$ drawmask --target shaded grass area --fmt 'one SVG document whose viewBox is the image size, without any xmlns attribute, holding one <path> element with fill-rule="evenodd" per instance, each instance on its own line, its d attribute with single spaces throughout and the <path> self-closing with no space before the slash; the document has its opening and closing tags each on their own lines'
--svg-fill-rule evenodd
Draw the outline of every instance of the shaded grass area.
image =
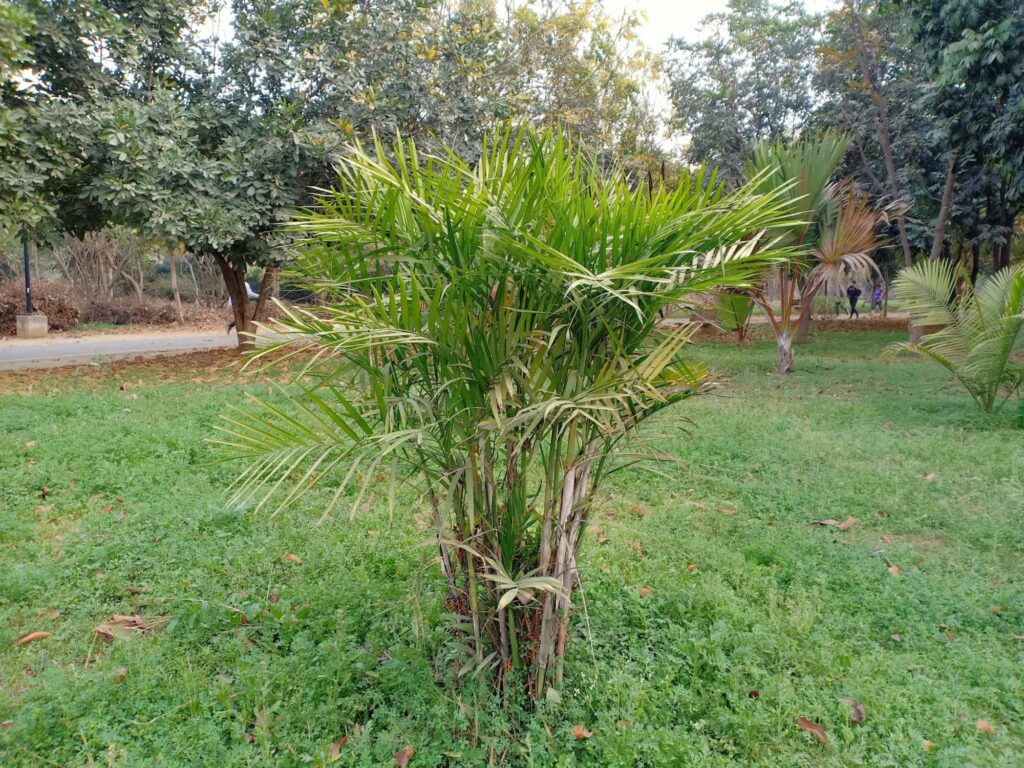
<svg viewBox="0 0 1024 768">
<path fill-rule="evenodd" d="M 560 704 L 494 700 L 481 685 L 449 674 L 459 653 L 418 498 L 407 498 L 391 517 L 382 502 L 386 481 L 353 521 L 342 514 L 316 527 L 322 496 L 280 515 L 223 508 L 232 467 L 214 463 L 204 441 L 219 413 L 249 390 L 267 394 L 267 386 L 190 373 L 151 380 L 152 367 L 122 367 L 110 378 L 35 380 L 30 394 L 0 394 L 0 721 L 0 765 L 338 766 L 387 766 L 407 743 L 414 748 L 413 766 L 1006 766 L 1024 763 L 1024 598 L 1021 593 L 1024 491 L 1024 436 L 1011 417 L 981 417 L 940 371 L 918 361 L 878 357 L 893 335 L 836 333 L 797 351 L 798 372 L 785 380 L 767 374 L 775 360 L 770 343 L 743 350 L 708 343 L 697 350 L 725 377 L 716 393 L 676 408 L 646 430 L 646 439 L 685 461 L 618 473 L 603 490 L 582 559 L 587 616 L 578 619 Z M 115 613 L 160 617 L 155 631 L 104 643 L 91 631 Z M 801 715 L 822 725 L 830 738 L 825 746 L 796 726 Z M 847 696 L 865 706 L 865 722 L 849 724 Z M 857 517 L 845 532 L 812 521 Z M 16 639 L 33 630 L 52 633 L 46 638 L 18 647 Z M 572 738 L 576 722 L 594 731 L 588 740 Z M 978 731 L 979 718 L 996 732 Z"/>
</svg>

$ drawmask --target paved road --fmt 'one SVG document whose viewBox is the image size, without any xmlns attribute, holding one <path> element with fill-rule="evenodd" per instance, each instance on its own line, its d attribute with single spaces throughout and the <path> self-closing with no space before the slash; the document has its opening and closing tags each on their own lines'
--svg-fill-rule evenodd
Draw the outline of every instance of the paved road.
<svg viewBox="0 0 1024 768">
<path fill-rule="evenodd" d="M 0 371 L 30 368 L 43 368 L 98 363 L 110 361 L 169 355 L 237 346 L 237 340 L 233 334 L 229 336 L 222 331 L 193 331 L 141 334 L 116 334 L 74 337 L 53 337 L 36 340 L 0 339 Z"/>
</svg>

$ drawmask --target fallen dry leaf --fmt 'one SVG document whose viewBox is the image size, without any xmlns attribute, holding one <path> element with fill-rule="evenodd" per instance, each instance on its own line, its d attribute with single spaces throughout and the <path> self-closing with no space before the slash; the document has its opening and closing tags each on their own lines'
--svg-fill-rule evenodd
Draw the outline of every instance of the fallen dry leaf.
<svg viewBox="0 0 1024 768">
<path fill-rule="evenodd" d="M 798 727 L 808 733 L 816 737 L 822 744 L 828 744 L 828 737 L 824 728 L 819 724 L 802 716 L 797 718 Z"/>
<path fill-rule="evenodd" d="M 164 617 L 152 617 L 148 619 L 140 615 L 124 615 L 114 614 L 111 619 L 96 626 L 93 631 L 97 636 L 109 642 L 113 642 L 116 637 L 125 637 L 135 634 L 144 633 L 153 629 L 155 623 L 162 621 Z"/>
<path fill-rule="evenodd" d="M 845 531 L 859 523 L 859 521 L 856 517 L 848 516 L 844 521 L 837 526 L 840 531 Z"/>
<path fill-rule="evenodd" d="M 845 704 L 849 707 L 849 720 L 853 725 L 858 725 L 865 721 L 866 713 L 864 707 L 855 699 L 851 698 L 840 698 L 839 701 Z"/>
<path fill-rule="evenodd" d="M 588 739 L 593 735 L 593 731 L 586 728 L 581 724 L 576 724 L 572 726 L 571 732 L 574 739 L 579 740 L 584 740 Z"/>
<path fill-rule="evenodd" d="M 934 745 L 932 741 L 926 739 L 922 741 L 922 746 L 925 751 L 930 751 Z"/>
<path fill-rule="evenodd" d="M 395 754 L 394 758 L 397 768 L 406 768 L 409 764 L 414 754 L 412 746 L 407 744 L 404 748 Z"/>
<path fill-rule="evenodd" d="M 302 564 L 302 559 L 293 553 L 288 552 L 280 559 L 284 562 L 287 562 L 295 564 Z"/>
<path fill-rule="evenodd" d="M 692 573 L 696 571 L 700 566 L 699 562 L 695 562 L 687 564 L 686 568 L 688 572 Z"/>
<path fill-rule="evenodd" d="M 597 538 L 597 542 L 600 544 L 604 544 L 609 542 L 611 538 L 606 536 L 602 536 Z"/>
<path fill-rule="evenodd" d="M 759 691 L 756 689 L 752 689 L 747 692 L 748 698 L 755 699 L 759 697 Z"/>
<path fill-rule="evenodd" d="M 4 720 L 0 725 L 0 729 L 7 730 L 11 729 L 14 725 L 14 721 L 10 720 Z"/>
<path fill-rule="evenodd" d="M 591 534 L 595 536 L 601 536 L 603 532 L 602 528 L 596 525 L 588 526 L 587 531 Z"/>
<path fill-rule="evenodd" d="M 896 565 L 890 565 L 887 570 L 888 573 L 892 575 L 898 575 L 901 571 L 900 567 Z"/>
<path fill-rule="evenodd" d="M 653 590 L 648 587 L 642 587 L 639 591 L 639 595 L 643 598 L 653 595 Z"/>
<path fill-rule="evenodd" d="M 646 516 L 648 513 L 648 511 L 644 505 L 637 503 L 632 506 L 629 510 L 629 513 L 639 516 Z"/>
<path fill-rule="evenodd" d="M 886 512 L 882 510 L 876 510 L 874 513 L 876 517 L 881 518 L 887 517 L 886 516 Z"/>
<path fill-rule="evenodd" d="M 731 508 L 723 508 L 721 511 L 722 514 L 728 516 L 736 516 L 736 510 Z"/>
<path fill-rule="evenodd" d="M 101 512 L 106 513 L 113 511 L 114 507 L 112 507 L 114 506 L 109 504 L 102 507 Z"/>
<path fill-rule="evenodd" d="M 115 683 L 119 684 L 124 682 L 126 678 L 127 672 L 126 668 L 122 666 L 117 669 L 114 677 Z"/>
<path fill-rule="evenodd" d="M 30 440 L 25 443 L 25 447 L 30 448 L 34 447 L 35 443 L 35 441 L 34 440 Z"/>
<path fill-rule="evenodd" d="M 883 534 L 880 538 L 881 543 L 888 544 L 892 542 L 892 536 L 887 534 Z"/>
<path fill-rule="evenodd" d="M 924 475 L 924 479 L 929 483 L 934 481 L 936 477 L 935 473 L 926 473 L 928 474 Z"/>
<path fill-rule="evenodd" d="M 348 737 L 346 736 L 330 744 L 328 759 L 329 762 L 335 762 L 341 758 L 341 748 L 348 743 Z"/>
<path fill-rule="evenodd" d="M 621 719 L 617 721 L 619 726 L 625 729 L 629 728 L 632 722 L 626 719 Z"/>
<path fill-rule="evenodd" d="M 47 616 L 52 619 L 56 619 L 60 617 L 61 613 L 60 609 L 49 609 L 46 613 Z"/>
<path fill-rule="evenodd" d="M 15 641 L 15 646 L 22 646 L 49 637 L 51 633 L 44 631 L 36 631 L 23 635 Z"/>
<path fill-rule="evenodd" d="M 637 555 L 642 558 L 645 557 L 645 551 L 642 545 L 638 541 L 631 539 L 627 539 L 628 542 Z"/>
<path fill-rule="evenodd" d="M 983 719 L 977 719 L 976 722 L 976 727 L 979 732 L 987 734 L 992 734 L 996 732 L 996 728 L 992 724 L 987 721 Z"/>
<path fill-rule="evenodd" d="M 890 637 L 893 641 L 897 642 L 901 642 L 901 635 L 895 633 L 890 636 Z"/>
</svg>

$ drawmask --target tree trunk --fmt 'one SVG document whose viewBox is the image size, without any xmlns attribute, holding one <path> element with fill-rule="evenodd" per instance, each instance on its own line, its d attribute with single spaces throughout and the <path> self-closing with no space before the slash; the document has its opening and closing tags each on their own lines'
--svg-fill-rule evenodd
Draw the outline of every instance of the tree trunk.
<svg viewBox="0 0 1024 768">
<path fill-rule="evenodd" d="M 970 276 L 972 289 L 976 285 L 980 267 L 980 242 L 976 242 L 971 245 L 972 260 Z"/>
<path fill-rule="evenodd" d="M 264 312 L 268 296 L 271 292 L 271 286 L 275 279 L 278 267 L 271 266 L 266 268 L 262 279 L 257 302 L 252 317 L 254 322 L 261 322 L 264 318 Z"/>
<path fill-rule="evenodd" d="M 129 274 L 125 271 L 121 271 L 121 275 L 131 286 L 135 295 L 136 299 L 140 304 L 144 302 L 144 296 L 141 285 Z"/>
<path fill-rule="evenodd" d="M 1011 236 L 1008 235 L 1005 241 L 993 247 L 993 270 L 998 271 L 1006 267 L 1010 266 L 1012 253 L 1011 249 L 1012 241 Z"/>
<path fill-rule="evenodd" d="M 942 251 L 946 226 L 952 202 L 956 177 L 957 153 L 953 152 L 950 159 L 933 240 L 930 255 L 930 261 L 934 262 L 938 260 Z"/>
<path fill-rule="evenodd" d="M 866 83 L 869 87 L 871 99 L 876 109 L 875 121 L 879 142 L 882 148 L 891 193 L 895 201 L 901 199 L 901 192 L 895 165 L 889 128 L 889 119 L 885 99 L 871 70 L 870 55 L 860 27 L 860 21 L 855 0 L 848 0 L 848 5 L 853 23 L 857 50 L 856 54 L 861 71 Z M 901 214 L 897 219 L 900 241 L 906 267 L 913 265 L 913 258 L 906 227 L 905 215 Z"/>
<path fill-rule="evenodd" d="M 816 285 L 805 284 L 805 288 L 801 296 L 801 310 L 798 321 L 797 333 L 795 339 L 795 343 L 800 344 L 806 344 L 809 340 L 809 335 L 812 324 L 813 300 L 817 295 L 820 288 L 820 281 L 816 281 Z"/>
<path fill-rule="evenodd" d="M 215 259 L 221 271 L 232 306 L 239 350 L 244 351 L 252 349 L 254 345 L 254 329 L 249 316 L 249 305 L 248 292 L 245 288 L 245 269 L 241 267 L 234 267 L 222 254 L 214 254 Z"/>
<path fill-rule="evenodd" d="M 169 257 L 170 281 L 178 325 L 184 325 L 184 318 L 182 310 L 181 300 L 177 278 L 177 248 L 171 250 Z"/>
<path fill-rule="evenodd" d="M 794 358 L 792 350 L 792 342 L 788 331 L 785 331 L 777 337 L 778 351 L 778 361 L 776 370 L 776 374 L 783 375 L 791 373 L 794 369 Z"/>
</svg>

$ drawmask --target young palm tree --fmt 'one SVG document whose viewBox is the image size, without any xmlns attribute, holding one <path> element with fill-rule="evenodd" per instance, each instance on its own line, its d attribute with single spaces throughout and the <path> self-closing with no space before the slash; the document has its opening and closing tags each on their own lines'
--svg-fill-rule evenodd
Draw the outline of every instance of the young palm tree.
<svg viewBox="0 0 1024 768">
<path fill-rule="evenodd" d="M 801 308 L 796 339 L 798 343 L 806 342 L 809 335 L 813 300 L 820 290 L 841 289 L 851 276 L 874 273 L 881 277 L 880 271 L 871 254 L 886 244 L 886 239 L 880 235 L 880 230 L 893 219 L 906 212 L 903 204 L 882 202 L 875 204 L 848 179 L 830 185 L 818 213 L 818 229 L 817 240 L 811 254 L 810 268 L 801 291 Z"/>
<path fill-rule="evenodd" d="M 911 317 L 914 325 L 937 329 L 924 335 L 920 343 L 903 342 L 891 346 L 892 351 L 908 351 L 928 357 L 950 371 L 985 412 L 998 411 L 1024 385 L 1024 361 L 1020 356 L 1024 349 L 1024 264 L 1007 267 L 979 283 L 974 289 L 949 261 L 928 261 L 903 269 L 893 284 Z"/>
<path fill-rule="evenodd" d="M 794 248 L 795 254 L 789 262 L 773 267 L 753 297 L 766 316 L 776 338 L 779 352 L 776 374 L 786 374 L 794 369 L 792 346 L 797 318 L 794 313 L 801 283 L 808 269 L 808 256 L 820 236 L 822 212 L 831 200 L 830 179 L 847 151 L 850 139 L 829 131 L 814 138 L 785 144 L 780 140 L 764 143 L 755 148 L 754 157 L 747 167 L 747 175 L 755 189 L 765 192 L 782 188 L 786 190 L 784 198 L 788 218 L 797 223 L 771 232 L 784 244 Z M 766 287 L 769 283 L 777 285 L 779 294 L 779 308 L 775 307 L 768 297 Z"/>
<path fill-rule="evenodd" d="M 680 355 L 692 327 L 660 325 L 660 311 L 689 294 L 721 286 L 748 286 L 769 264 L 789 254 L 763 245 L 762 231 L 792 225 L 781 193 L 744 188 L 728 195 L 712 176 L 684 177 L 678 188 L 635 191 L 616 174 L 605 176 L 561 136 L 508 131 L 487 137 L 475 165 L 444 149 L 424 155 L 412 143 L 354 148 L 340 161 L 338 189 L 323 196 L 320 208 L 295 224 L 306 240 L 296 257 L 292 278 L 329 297 L 327 307 L 291 311 L 271 329 L 283 339 L 255 356 L 286 350 L 309 358 L 285 408 L 258 402 L 255 412 L 227 420 L 222 446 L 248 462 L 237 487 L 237 500 L 266 499 L 291 478 L 281 504 L 296 500 L 316 481 L 333 486 L 335 503 L 355 483 L 353 514 L 369 480 L 386 470 L 393 488 L 402 482 L 418 484 L 430 508 L 448 598 L 474 671 L 495 670 L 499 686 L 519 679 L 534 696 L 560 681 L 577 574 L 576 558 L 595 491 L 608 474 L 634 458 L 615 451 L 652 414 L 702 391 L 708 371 Z"/>
</svg>

